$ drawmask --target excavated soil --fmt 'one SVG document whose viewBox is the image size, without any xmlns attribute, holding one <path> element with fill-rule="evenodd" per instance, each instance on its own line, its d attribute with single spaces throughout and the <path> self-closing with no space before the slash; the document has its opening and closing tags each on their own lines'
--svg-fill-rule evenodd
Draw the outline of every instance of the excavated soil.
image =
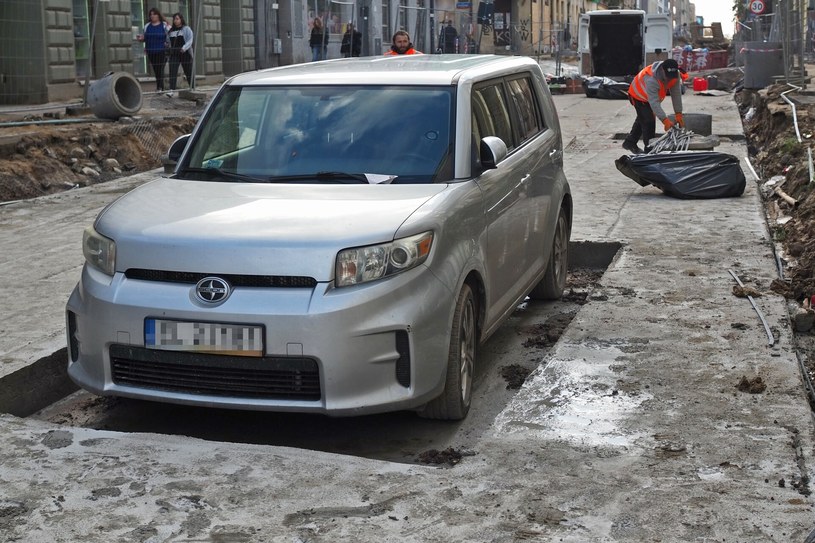
<svg viewBox="0 0 815 543">
<path fill-rule="evenodd" d="M 815 199 L 811 197 L 812 187 L 809 170 L 809 149 L 815 136 L 815 104 L 802 103 L 796 104 L 797 123 L 802 142 L 798 141 L 791 107 L 783 100 L 781 93 L 790 90 L 789 86 L 781 84 L 772 86 L 757 92 L 744 90 L 735 95 L 742 115 L 752 163 L 763 182 L 776 178 L 775 188 L 781 183 L 780 190 L 794 201 L 787 200 L 771 188 L 762 186 L 761 192 L 764 200 L 771 232 L 782 251 L 780 258 L 787 263 L 784 268 L 784 281 L 775 281 L 772 288 L 789 299 L 800 302 L 815 293 L 815 279 L 811 273 L 815 264 Z M 789 94 L 789 98 L 796 100 L 796 94 Z"/>
<path fill-rule="evenodd" d="M 742 116 L 751 161 L 761 180 L 760 191 L 765 207 L 769 229 L 774 239 L 781 276 L 772 282 L 771 289 L 787 298 L 793 325 L 795 346 L 807 380 L 807 390 L 812 393 L 811 383 L 815 380 L 815 334 L 812 327 L 813 319 L 812 301 L 815 294 L 815 199 L 812 194 L 814 184 L 810 170 L 813 139 L 815 135 L 815 99 L 805 93 L 791 92 L 792 88 L 781 83 L 758 91 L 743 90 L 735 95 Z M 795 112 L 783 97 L 782 92 L 795 104 Z M 755 384 L 746 380 L 748 392 L 754 392 Z M 745 384 L 744 380 L 739 385 L 739 390 Z"/>
<path fill-rule="evenodd" d="M 123 117 L 116 121 L 96 118 L 89 108 L 82 109 L 81 104 L 52 104 L 29 109 L 0 108 L 0 202 L 5 202 L 36 197 L 112 180 L 116 178 L 162 167 L 161 158 L 175 139 L 181 135 L 190 133 L 203 110 L 209 93 L 201 91 L 191 93 L 185 98 L 177 97 L 171 98 L 162 94 L 144 93 L 141 109 L 135 117 Z"/>
<path fill-rule="evenodd" d="M 126 175 L 158 168 L 161 164 L 161 156 L 178 136 L 191 132 L 196 118 L 184 116 L 170 119 L 160 118 L 146 118 L 133 123 L 117 122 L 92 122 L 72 124 L 36 125 L 0 127 L 0 201 L 10 201 L 35 197 L 107 181 Z"/>
</svg>

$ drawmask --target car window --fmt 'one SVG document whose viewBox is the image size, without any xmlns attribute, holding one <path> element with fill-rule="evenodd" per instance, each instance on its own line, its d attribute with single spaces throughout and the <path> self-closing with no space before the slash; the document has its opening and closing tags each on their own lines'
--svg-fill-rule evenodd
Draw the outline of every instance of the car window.
<svg viewBox="0 0 815 543">
<path fill-rule="evenodd" d="M 207 118 L 203 121 L 196 141 L 191 142 L 189 168 L 216 168 L 233 173 L 262 178 L 266 177 L 307 175 L 322 172 L 370 173 L 397 176 L 397 182 L 430 182 L 448 179 L 452 176 L 451 150 L 453 146 L 454 87 L 418 86 L 274 86 L 228 88 L 214 103 Z"/>
<path fill-rule="evenodd" d="M 519 139 L 519 143 L 527 140 L 533 137 L 542 131 L 544 127 L 542 122 L 540 113 L 537 106 L 537 101 L 531 81 L 529 77 L 522 77 L 509 80 L 507 85 L 517 112 L 516 133 Z"/>
<path fill-rule="evenodd" d="M 208 140 L 201 160 L 205 161 L 212 158 L 225 156 L 255 145 L 257 135 L 264 105 L 264 98 L 256 94 L 230 94 L 225 97 L 222 107 L 215 111 L 209 122 L 214 129 L 208 133 Z"/>
<path fill-rule="evenodd" d="M 472 115 L 476 122 L 473 125 L 473 133 L 478 135 L 478 141 L 485 136 L 496 136 L 502 139 L 510 151 L 515 148 L 509 111 L 503 83 L 499 80 L 474 89 L 472 95 Z M 476 144 L 476 148 L 481 147 Z"/>
</svg>

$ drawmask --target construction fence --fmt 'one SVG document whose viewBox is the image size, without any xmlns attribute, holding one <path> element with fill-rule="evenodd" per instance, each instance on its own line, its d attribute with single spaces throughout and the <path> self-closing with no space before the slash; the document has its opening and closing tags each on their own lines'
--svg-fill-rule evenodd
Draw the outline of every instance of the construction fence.
<svg viewBox="0 0 815 543">
<path fill-rule="evenodd" d="M 746 75 L 750 72 L 772 72 L 772 79 L 806 87 L 804 63 L 811 60 L 815 54 L 812 43 L 815 36 L 815 11 L 809 9 L 807 0 L 774 0 L 772 14 L 748 15 L 745 20 L 737 23 L 732 42 L 736 66 L 743 66 L 747 68 Z"/>
</svg>

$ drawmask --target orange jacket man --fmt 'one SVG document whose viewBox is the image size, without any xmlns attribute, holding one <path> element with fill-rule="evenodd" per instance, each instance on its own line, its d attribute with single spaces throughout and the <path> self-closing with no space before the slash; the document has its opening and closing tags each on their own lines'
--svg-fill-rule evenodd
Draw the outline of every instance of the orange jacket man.
<svg viewBox="0 0 815 543">
<path fill-rule="evenodd" d="M 419 51 L 415 50 L 412 43 L 410 43 L 410 38 L 408 33 L 403 30 L 397 30 L 393 36 L 391 49 L 385 53 L 386 56 L 395 55 L 404 55 L 423 54 Z"/>
<path fill-rule="evenodd" d="M 684 123 L 682 112 L 681 83 L 680 73 L 677 62 L 671 58 L 664 61 L 658 61 L 644 68 L 633 80 L 628 90 L 629 100 L 635 108 L 637 116 L 630 132 L 623 142 L 623 148 L 635 154 L 644 152 L 638 147 L 637 143 L 641 137 L 647 152 L 650 140 L 654 138 L 657 117 L 663 124 L 664 128 L 667 132 L 674 124 L 666 115 L 661 105 L 662 101 L 670 94 L 677 124 L 683 128 Z"/>
</svg>

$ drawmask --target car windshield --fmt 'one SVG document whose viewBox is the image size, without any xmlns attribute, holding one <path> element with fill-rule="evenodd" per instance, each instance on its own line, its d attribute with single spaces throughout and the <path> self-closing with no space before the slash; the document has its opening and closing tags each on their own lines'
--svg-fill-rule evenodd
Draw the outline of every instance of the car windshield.
<svg viewBox="0 0 815 543">
<path fill-rule="evenodd" d="M 210 109 L 178 174 L 181 178 L 255 182 L 297 182 L 318 183 L 361 182 L 428 183 L 448 180 L 452 177 L 453 121 L 454 87 L 400 86 L 249 86 L 226 88 Z"/>
</svg>

